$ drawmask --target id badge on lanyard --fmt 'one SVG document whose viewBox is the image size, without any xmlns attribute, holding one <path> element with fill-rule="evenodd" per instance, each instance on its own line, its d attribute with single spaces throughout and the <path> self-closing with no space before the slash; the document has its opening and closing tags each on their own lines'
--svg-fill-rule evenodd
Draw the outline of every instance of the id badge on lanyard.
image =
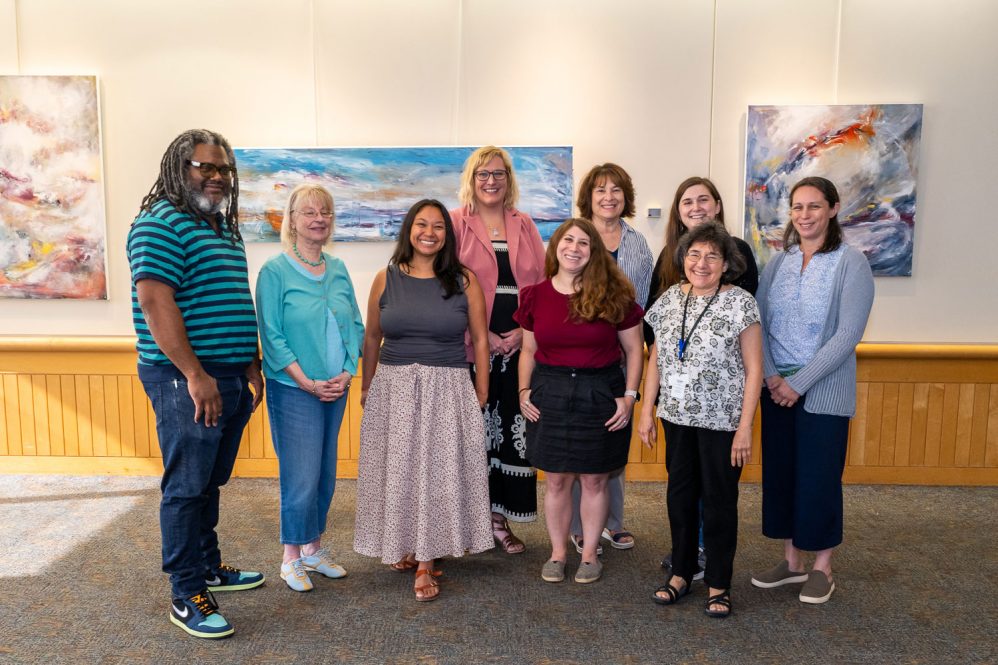
<svg viewBox="0 0 998 665">
<path fill-rule="evenodd" d="M 690 377 L 684 372 L 681 373 L 670 375 L 668 384 L 671 398 L 681 400 L 684 398 L 687 387 L 690 381 Z"/>
</svg>

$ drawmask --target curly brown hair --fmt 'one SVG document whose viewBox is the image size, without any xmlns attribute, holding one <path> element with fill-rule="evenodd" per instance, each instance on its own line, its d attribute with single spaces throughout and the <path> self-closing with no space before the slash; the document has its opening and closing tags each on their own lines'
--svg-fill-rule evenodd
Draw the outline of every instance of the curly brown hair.
<svg viewBox="0 0 998 665">
<path fill-rule="evenodd" d="M 590 241 L 590 259 L 576 278 L 578 290 L 569 297 L 569 312 L 574 320 L 591 322 L 602 320 L 614 325 L 620 323 L 631 310 L 635 302 L 636 292 L 629 280 L 618 267 L 603 243 L 595 226 L 589 220 L 578 218 L 569 218 L 553 234 L 548 244 L 545 261 L 545 273 L 548 278 L 554 277 L 559 271 L 557 248 L 565 234 L 574 226 L 587 235 Z"/>
</svg>

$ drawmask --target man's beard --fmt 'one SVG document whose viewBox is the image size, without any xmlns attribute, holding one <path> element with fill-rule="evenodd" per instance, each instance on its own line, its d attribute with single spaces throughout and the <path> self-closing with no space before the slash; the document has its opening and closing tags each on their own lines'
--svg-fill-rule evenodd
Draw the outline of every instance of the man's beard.
<svg viewBox="0 0 998 665">
<path fill-rule="evenodd" d="M 194 209 L 206 215 L 214 215 L 225 209 L 228 205 L 230 196 L 228 194 L 224 195 L 217 203 L 212 201 L 207 195 L 188 186 L 186 190 L 186 196 L 188 204 Z"/>
</svg>

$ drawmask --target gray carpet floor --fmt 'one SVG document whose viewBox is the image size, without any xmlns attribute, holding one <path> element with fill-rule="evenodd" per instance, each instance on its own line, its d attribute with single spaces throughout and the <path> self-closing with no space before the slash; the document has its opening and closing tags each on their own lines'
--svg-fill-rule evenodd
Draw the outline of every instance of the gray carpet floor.
<svg viewBox="0 0 998 665">
<path fill-rule="evenodd" d="M 316 590 L 303 595 L 290 591 L 279 578 L 277 480 L 236 479 L 223 489 L 221 535 L 226 562 L 267 573 L 267 583 L 259 589 L 217 595 L 223 612 L 237 630 L 232 638 L 215 642 L 191 638 L 168 622 L 169 585 L 159 566 L 158 478 L 0 476 L 0 663 L 597 663 L 998 663 L 998 513 L 998 488 L 950 488 L 851 486 L 846 488 L 846 542 L 835 558 L 837 592 L 828 604 L 810 607 L 797 601 L 797 588 L 754 589 L 749 576 L 779 561 L 781 546 L 760 536 L 760 489 L 744 484 L 740 502 L 741 524 L 733 592 L 735 612 L 728 620 L 711 620 L 702 613 L 707 591 L 700 583 L 677 607 L 656 606 L 649 597 L 663 579 L 658 560 L 669 549 L 664 483 L 628 483 L 626 499 L 627 524 L 638 540 L 634 550 L 606 552 L 604 579 L 591 585 L 543 583 L 538 573 L 549 552 L 543 520 L 518 527 L 529 547 L 524 555 L 508 556 L 496 551 L 443 562 L 442 596 L 433 603 L 416 603 L 411 590 L 412 578 L 352 552 L 355 483 L 339 482 L 326 539 L 350 575 L 343 580 L 316 579 Z"/>
</svg>

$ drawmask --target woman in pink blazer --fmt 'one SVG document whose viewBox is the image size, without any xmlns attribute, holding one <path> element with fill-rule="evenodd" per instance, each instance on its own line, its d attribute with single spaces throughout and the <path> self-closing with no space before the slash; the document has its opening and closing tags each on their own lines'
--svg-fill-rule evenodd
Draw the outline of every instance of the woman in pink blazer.
<svg viewBox="0 0 998 665">
<path fill-rule="evenodd" d="M 526 457 L 525 423 L 519 409 L 517 370 L 522 331 L 512 317 L 519 304 L 519 289 L 543 281 L 545 252 L 538 230 L 530 217 L 514 207 L 518 198 L 518 190 L 511 160 L 507 152 L 495 146 L 485 146 L 474 151 L 465 163 L 459 195 L 462 206 L 451 212 L 461 263 L 474 272 L 484 293 L 489 324 L 490 372 L 488 400 L 485 405 L 486 437 L 493 536 L 507 554 L 524 552 L 524 543 L 512 533 L 508 521 L 527 522 L 537 519 L 536 472 Z M 469 338 L 466 342 L 468 362 L 473 364 L 473 351 Z"/>
</svg>

